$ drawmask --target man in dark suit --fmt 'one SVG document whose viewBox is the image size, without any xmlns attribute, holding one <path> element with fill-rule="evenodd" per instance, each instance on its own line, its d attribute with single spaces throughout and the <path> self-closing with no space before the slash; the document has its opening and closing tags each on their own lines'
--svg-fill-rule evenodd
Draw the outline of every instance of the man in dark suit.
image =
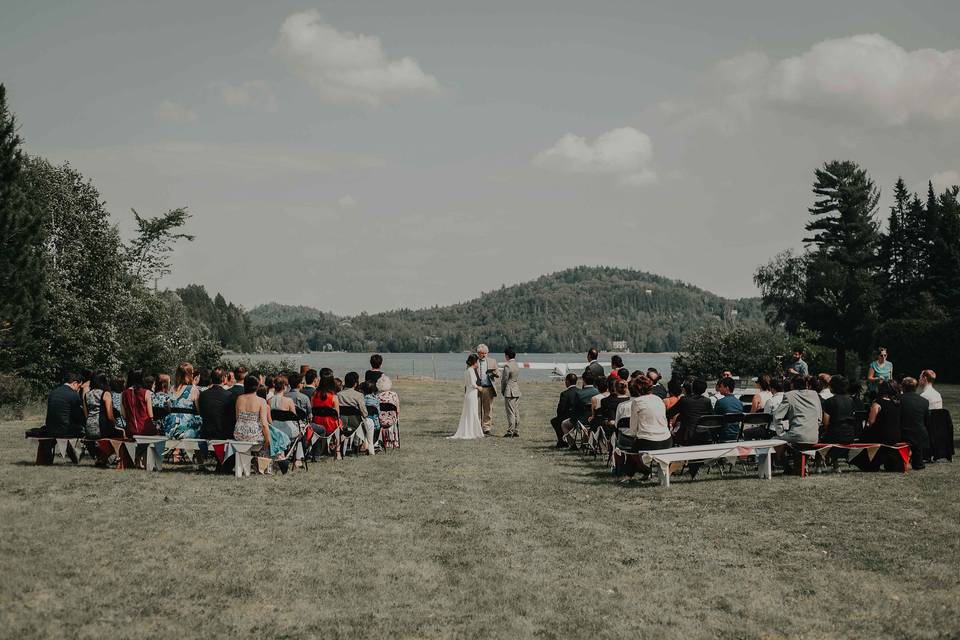
<svg viewBox="0 0 960 640">
<path fill-rule="evenodd" d="M 59 437 L 78 437 L 82 435 L 85 419 L 80 399 L 79 392 L 81 381 L 79 375 L 71 372 L 65 374 L 62 379 L 62 383 L 51 391 L 48 396 L 45 422 L 42 432 L 44 436 Z"/>
<path fill-rule="evenodd" d="M 565 378 L 566 389 L 560 395 L 557 407 L 556 416 L 551 419 L 551 424 L 555 431 L 557 438 L 556 448 L 565 448 L 568 446 L 564 439 L 564 433 L 562 429 L 563 422 L 569 422 L 569 419 L 573 414 L 578 401 L 577 375 L 573 373 L 568 373 Z"/>
<path fill-rule="evenodd" d="M 590 348 L 587 353 L 588 366 L 583 370 L 582 378 L 585 385 L 589 384 L 593 384 L 598 380 L 604 377 L 604 371 L 603 366 L 599 364 L 598 359 L 599 354 L 596 348 Z"/>
<path fill-rule="evenodd" d="M 917 393 L 918 381 L 911 377 L 905 377 L 901 383 L 903 392 L 901 396 L 900 416 L 901 438 L 910 444 L 911 454 L 911 466 L 915 471 L 925 468 L 924 460 L 925 452 L 930 449 L 930 441 L 926 423 L 929 411 L 929 403 L 928 399 Z"/>
<path fill-rule="evenodd" d="M 667 399 L 668 394 L 667 390 L 662 383 L 662 378 L 659 372 L 656 368 L 650 367 L 647 371 L 647 376 L 655 382 L 650 392 L 663 400 Z"/>
<path fill-rule="evenodd" d="M 202 420 L 201 437 L 207 439 L 229 439 L 233 437 L 234 410 L 235 398 L 232 392 L 224 387 L 224 371 L 220 368 L 215 368 L 211 373 L 211 386 L 200 393 L 198 402 L 200 415 Z"/>
</svg>

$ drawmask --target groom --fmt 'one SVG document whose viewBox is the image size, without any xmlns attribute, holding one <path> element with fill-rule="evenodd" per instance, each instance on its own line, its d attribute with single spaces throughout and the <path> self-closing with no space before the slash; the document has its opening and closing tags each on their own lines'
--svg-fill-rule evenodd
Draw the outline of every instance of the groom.
<svg viewBox="0 0 960 640">
<path fill-rule="evenodd" d="M 504 352 L 507 361 L 504 365 L 501 383 L 501 393 L 504 398 L 507 421 L 507 430 L 504 437 L 519 437 L 519 424 L 520 420 L 519 405 L 521 395 L 519 385 L 520 371 L 515 359 L 516 353 L 511 347 L 507 347 Z"/>
<path fill-rule="evenodd" d="M 491 407 L 493 398 L 497 395 L 494 386 L 494 379 L 499 376 L 497 361 L 489 356 L 489 349 L 486 344 L 481 344 L 476 347 L 479 360 L 477 373 L 480 390 L 480 413 L 482 429 L 485 435 L 490 435 L 492 426 Z"/>
</svg>

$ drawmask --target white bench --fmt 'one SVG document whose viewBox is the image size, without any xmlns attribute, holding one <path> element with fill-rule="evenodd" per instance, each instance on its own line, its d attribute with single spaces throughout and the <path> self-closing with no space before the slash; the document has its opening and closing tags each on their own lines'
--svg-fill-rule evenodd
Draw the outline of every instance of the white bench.
<svg viewBox="0 0 960 640">
<path fill-rule="evenodd" d="M 670 487 L 671 463 L 702 462 L 728 457 L 738 457 L 756 454 L 758 463 L 758 476 L 762 479 L 770 479 L 772 473 L 771 466 L 771 453 L 774 448 L 786 445 L 786 441 L 778 439 L 743 441 L 676 447 L 651 451 L 641 451 L 634 455 L 640 455 L 644 464 L 652 467 L 655 462 L 659 469 L 661 486 Z"/>
</svg>

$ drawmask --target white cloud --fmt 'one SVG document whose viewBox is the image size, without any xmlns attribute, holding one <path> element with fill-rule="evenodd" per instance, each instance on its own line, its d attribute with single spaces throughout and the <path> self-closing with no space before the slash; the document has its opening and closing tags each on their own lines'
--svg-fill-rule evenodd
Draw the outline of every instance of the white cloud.
<svg viewBox="0 0 960 640">
<path fill-rule="evenodd" d="M 931 180 L 937 193 L 941 193 L 948 188 L 956 185 L 960 185 L 960 171 L 954 170 L 946 170 L 932 175 Z"/>
<path fill-rule="evenodd" d="M 277 100 L 270 87 L 264 82 L 258 80 L 245 82 L 238 85 L 223 83 L 214 86 L 219 90 L 222 99 L 228 106 L 241 109 L 249 109 L 268 112 L 276 112 L 278 107 Z"/>
<path fill-rule="evenodd" d="M 353 197 L 348 194 L 339 198 L 337 201 L 338 206 L 342 209 L 351 209 L 355 208 L 358 204 L 357 200 Z"/>
<path fill-rule="evenodd" d="M 763 51 L 749 51 L 719 62 L 712 70 L 710 87 L 705 95 L 693 100 L 664 102 L 659 106 L 664 114 L 694 124 L 706 124 L 727 133 L 742 129 L 758 107 L 798 111 L 810 115 L 878 126 L 898 126 L 913 122 L 944 123 L 960 120 L 960 49 L 947 50 L 921 49 L 909 51 L 879 34 L 863 34 L 818 42 L 799 55 L 776 60 Z"/>
<path fill-rule="evenodd" d="M 195 122 L 199 116 L 191 109 L 170 100 L 165 100 L 155 109 L 155 115 L 157 119 L 170 122 L 183 123 L 188 123 Z"/>
<path fill-rule="evenodd" d="M 325 22 L 318 10 L 312 9 L 290 15 L 282 24 L 276 50 L 327 100 L 333 102 L 353 102 L 375 107 L 391 97 L 408 94 L 437 92 L 440 88 L 437 80 L 422 70 L 415 59 L 408 57 L 391 60 L 387 58 L 378 37 L 338 30 Z"/>
<path fill-rule="evenodd" d="M 651 166 L 653 155 L 652 143 L 648 135 L 632 127 L 623 127 L 603 133 L 591 143 L 586 138 L 570 133 L 565 134 L 551 147 L 537 154 L 533 161 L 537 167 L 569 173 L 587 173 L 616 175 L 622 184 L 630 186 L 646 186 L 657 182 L 658 176 Z"/>
</svg>

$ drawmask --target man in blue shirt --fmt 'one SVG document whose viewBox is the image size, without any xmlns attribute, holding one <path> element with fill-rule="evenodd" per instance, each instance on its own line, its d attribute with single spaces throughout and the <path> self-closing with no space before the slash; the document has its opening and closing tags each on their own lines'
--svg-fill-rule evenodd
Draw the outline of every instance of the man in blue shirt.
<svg viewBox="0 0 960 640">
<path fill-rule="evenodd" d="M 743 414 L 743 403 L 733 394 L 736 382 L 731 378 L 728 377 L 721 380 L 718 385 L 718 390 L 722 396 L 717 401 L 714 407 L 714 411 L 716 415 L 739 414 Z M 728 442 L 737 440 L 739 435 L 740 427 L 739 421 L 725 422 L 725 426 L 721 435 L 721 441 Z"/>
<path fill-rule="evenodd" d="M 809 375 L 809 369 L 807 363 L 802 358 L 803 353 L 801 347 L 795 347 L 793 354 L 794 362 L 788 369 L 787 373 L 791 376 L 805 376 Z"/>
</svg>

